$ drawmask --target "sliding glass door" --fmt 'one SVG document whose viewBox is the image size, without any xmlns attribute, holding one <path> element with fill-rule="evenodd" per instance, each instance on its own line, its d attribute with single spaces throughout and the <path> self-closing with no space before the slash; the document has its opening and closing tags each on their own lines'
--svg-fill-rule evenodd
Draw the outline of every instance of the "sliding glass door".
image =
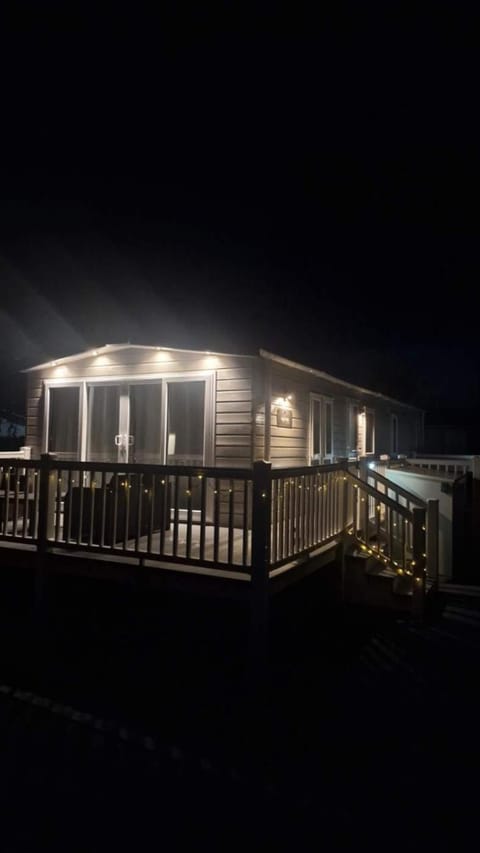
<svg viewBox="0 0 480 853">
<path fill-rule="evenodd" d="M 82 382 L 69 386 L 50 386 L 48 395 L 49 407 L 46 449 L 66 459 L 85 459 L 91 462 L 185 465 L 196 466 L 212 464 L 213 428 L 213 377 L 198 377 L 190 376 L 140 381 Z"/>
<path fill-rule="evenodd" d="M 50 389 L 48 409 L 48 430 L 47 451 L 54 454 L 60 459 L 76 460 L 80 458 L 80 393 L 81 389 L 79 385 L 55 387 Z"/>
<path fill-rule="evenodd" d="M 129 462 L 149 464 L 159 464 L 162 460 L 162 434 L 161 426 L 162 420 L 161 416 L 162 408 L 162 383 L 157 383 L 131 384 L 128 390 L 129 416 L 127 452 Z"/>
</svg>

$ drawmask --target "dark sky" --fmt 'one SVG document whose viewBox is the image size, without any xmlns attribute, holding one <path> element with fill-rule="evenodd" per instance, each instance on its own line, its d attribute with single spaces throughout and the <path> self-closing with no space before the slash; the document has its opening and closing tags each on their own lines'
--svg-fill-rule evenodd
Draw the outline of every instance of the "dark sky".
<svg viewBox="0 0 480 853">
<path fill-rule="evenodd" d="M 194 13 L 185 7 L 162 5 L 162 15 L 142 14 L 140 4 L 129 4 L 130 11 L 89 15 L 84 4 L 16 3 L 1 36 L 2 85 L 0 167 L 0 405 L 21 405 L 23 389 L 15 377 L 19 368 L 97 344 L 126 341 L 250 352 L 261 346 L 431 408 L 480 409 L 478 382 L 479 201 L 478 60 L 474 23 L 460 4 L 436 4 L 430 12 L 401 4 L 336 6 L 335 17 L 324 11 L 315 19 L 291 4 L 284 14 L 279 4 L 200 4 Z"/>
</svg>

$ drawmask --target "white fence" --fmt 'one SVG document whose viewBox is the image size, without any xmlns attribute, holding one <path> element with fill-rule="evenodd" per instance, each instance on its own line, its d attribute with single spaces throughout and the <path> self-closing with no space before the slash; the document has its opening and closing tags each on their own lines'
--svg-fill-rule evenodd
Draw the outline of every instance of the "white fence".
<svg viewBox="0 0 480 853">
<path fill-rule="evenodd" d="M 27 446 L 23 446 L 17 451 L 4 451 L 0 452 L 0 459 L 31 459 L 31 447 Z"/>
<path fill-rule="evenodd" d="M 405 461 L 410 466 L 430 473 L 456 477 L 471 472 L 476 479 L 480 479 L 480 456 L 468 455 L 457 455 L 444 456 L 424 455 L 422 456 L 408 457 Z"/>
</svg>

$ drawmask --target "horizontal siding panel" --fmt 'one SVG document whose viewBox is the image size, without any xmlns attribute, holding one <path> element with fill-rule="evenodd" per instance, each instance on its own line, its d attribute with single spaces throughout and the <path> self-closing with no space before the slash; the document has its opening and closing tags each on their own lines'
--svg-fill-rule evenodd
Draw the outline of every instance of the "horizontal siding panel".
<svg viewBox="0 0 480 853">
<path fill-rule="evenodd" d="M 248 436 L 250 439 L 252 432 L 251 423 L 233 423 L 219 424 L 217 423 L 216 430 L 217 436 L 242 435 Z"/>
<path fill-rule="evenodd" d="M 244 446 L 251 447 L 251 437 L 249 433 L 245 435 L 218 435 L 216 441 L 216 447 L 233 446 Z"/>
<path fill-rule="evenodd" d="M 217 413 L 249 413 L 251 417 L 251 401 L 223 402 L 218 402 L 217 400 L 216 409 Z"/>
<path fill-rule="evenodd" d="M 251 462 L 250 457 L 240 457 L 236 458 L 232 457 L 227 457 L 218 455 L 216 458 L 216 463 L 217 467 L 227 467 L 231 468 L 233 467 L 242 468 L 249 467 Z"/>
<path fill-rule="evenodd" d="M 252 373 L 251 368 L 245 367 L 240 367 L 236 368 L 221 368 L 217 370 L 217 380 L 236 379 L 252 379 Z"/>
<path fill-rule="evenodd" d="M 295 458 L 289 457 L 285 457 L 280 459 L 272 459 L 272 467 L 277 468 L 275 469 L 298 467 L 302 467 L 306 465 L 306 460 L 302 459 Z"/>
<path fill-rule="evenodd" d="M 307 445 L 306 441 L 304 437 L 300 438 L 277 438 L 271 437 L 271 447 L 282 448 L 286 448 L 290 447 L 300 449 L 300 448 L 306 450 Z"/>
<path fill-rule="evenodd" d="M 305 449 L 300 447 L 296 448 L 291 447 L 289 448 L 281 448 L 271 447 L 271 457 L 277 459 L 283 457 L 288 457 L 301 459 L 305 459 L 306 457 Z"/>
<path fill-rule="evenodd" d="M 29 389 L 28 391 L 27 398 L 31 400 L 40 400 L 43 394 L 43 386 L 41 386 L 41 387 L 33 389 Z"/>
<path fill-rule="evenodd" d="M 219 425 L 224 426 L 231 424 L 248 424 L 251 431 L 252 425 L 252 418 L 251 411 L 247 412 L 226 413 L 217 411 L 216 417 L 217 429 L 218 432 Z"/>
<path fill-rule="evenodd" d="M 221 446 L 217 455 L 223 458 L 236 457 L 244 459 L 251 457 L 251 452 L 250 445 L 242 447 L 243 446 Z"/>
<path fill-rule="evenodd" d="M 272 427 L 272 431 L 271 433 L 272 439 L 289 438 L 306 438 L 306 430 L 302 428 L 288 428 Z"/>
<path fill-rule="evenodd" d="M 217 391 L 217 403 L 236 402 L 251 402 L 251 390 L 240 390 L 238 391 Z"/>
<path fill-rule="evenodd" d="M 226 391 L 251 391 L 251 381 L 248 379 L 217 379 L 217 392 Z"/>
</svg>

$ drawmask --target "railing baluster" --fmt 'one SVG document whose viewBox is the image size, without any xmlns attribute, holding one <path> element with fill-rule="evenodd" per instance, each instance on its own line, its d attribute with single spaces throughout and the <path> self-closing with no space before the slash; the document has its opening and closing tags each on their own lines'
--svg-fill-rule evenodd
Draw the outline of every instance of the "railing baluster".
<svg viewBox="0 0 480 853">
<path fill-rule="evenodd" d="M 10 470 L 8 466 L 6 466 L 5 471 L 3 478 L 4 482 L 3 484 L 4 488 L 4 506 L 3 529 L 2 531 L 5 537 L 7 534 L 9 508 L 10 486 Z"/>
<path fill-rule="evenodd" d="M 96 482 L 95 480 L 96 472 L 92 470 L 90 481 L 90 513 L 89 526 L 88 545 L 92 547 L 93 541 L 94 526 L 95 512 L 96 490 Z"/>
<path fill-rule="evenodd" d="M 138 478 L 138 501 L 137 510 L 136 525 L 135 544 L 135 548 L 136 552 L 139 552 L 140 548 L 141 528 L 142 522 L 142 510 L 144 490 L 143 482 L 144 478 L 143 472 L 136 475 Z"/>
<path fill-rule="evenodd" d="M 147 540 L 147 551 L 150 555 L 152 551 L 152 539 L 154 526 L 155 496 L 155 475 L 150 475 L 150 488 L 148 489 L 149 509 Z M 164 524 L 164 520 L 162 516 L 159 521 L 162 528 Z"/>
<path fill-rule="evenodd" d="M 171 519 L 171 510 L 169 498 L 170 494 L 169 482 L 169 478 L 166 476 L 161 478 L 160 485 L 162 492 L 161 506 L 165 508 L 162 514 L 160 529 L 159 554 L 164 556 L 165 552 L 165 527 L 167 520 L 170 525 Z"/>
<path fill-rule="evenodd" d="M 62 473 L 60 469 L 55 469 L 56 478 L 55 503 L 55 516 L 54 537 L 54 541 L 57 542 L 59 541 L 60 524 L 61 512 L 61 502 L 62 498 L 61 491 L 61 481 L 62 483 L 61 473 Z"/>
<path fill-rule="evenodd" d="M 285 479 L 283 476 L 280 482 L 280 505 L 279 509 L 280 511 L 279 515 L 280 535 L 279 544 L 280 552 L 279 556 L 282 561 L 285 556 Z"/>
<path fill-rule="evenodd" d="M 187 525 L 186 548 L 186 555 L 189 559 L 191 557 L 192 539 L 192 477 L 190 476 L 188 477 L 187 500 Z"/>
<path fill-rule="evenodd" d="M 124 482 L 124 519 L 123 542 L 123 549 L 127 550 L 129 535 L 130 496 L 130 490 L 131 486 L 130 479 L 130 475 L 131 474 L 127 473 Z"/>
<path fill-rule="evenodd" d="M 294 491 L 293 481 L 288 476 L 287 480 L 288 492 L 288 545 L 287 554 L 288 558 L 292 554 L 294 545 Z"/>
<path fill-rule="evenodd" d="M 279 481 L 275 479 L 272 483 L 272 517 L 270 521 L 271 551 L 271 558 L 272 564 L 275 564 L 277 560 L 277 550 L 278 518 L 278 489 Z"/>
<path fill-rule="evenodd" d="M 248 528 L 249 524 L 248 511 L 248 498 L 249 482 L 246 478 L 243 482 L 243 526 L 242 549 L 242 566 L 248 566 Z"/>
<path fill-rule="evenodd" d="M 79 514 L 78 523 L 77 540 L 77 544 L 80 544 L 83 538 L 83 521 L 84 499 L 84 481 L 83 472 L 80 470 L 78 470 L 79 484 Z"/>
<path fill-rule="evenodd" d="M 39 471 L 34 471 L 34 502 L 32 524 L 32 530 L 31 537 L 37 539 L 38 537 L 38 528 L 39 506 L 40 480 Z"/>
<path fill-rule="evenodd" d="M 234 484 L 233 480 L 230 480 L 229 485 L 228 514 L 228 544 L 227 561 L 230 567 L 233 565 L 233 554 L 234 532 Z"/>
<path fill-rule="evenodd" d="M 25 474 L 23 506 L 22 529 L 22 538 L 27 538 L 27 525 L 29 520 L 30 506 L 30 502 L 29 498 L 30 492 L 30 475 L 31 471 L 30 467 L 25 469 Z"/>
<path fill-rule="evenodd" d="M 376 536 L 377 540 L 377 552 L 380 553 L 381 526 L 381 504 L 376 502 L 375 509 Z"/>
<path fill-rule="evenodd" d="M 175 475 L 174 490 L 174 507 L 173 530 L 173 555 L 177 557 L 178 549 L 179 518 L 179 486 L 180 476 Z"/>
<path fill-rule="evenodd" d="M 113 476 L 114 487 L 113 506 L 112 529 L 112 534 L 111 547 L 116 548 L 117 536 L 118 508 L 118 499 L 119 475 L 118 470 Z"/>
<path fill-rule="evenodd" d="M 220 509 L 220 481 L 216 478 L 214 481 L 215 486 L 214 491 L 214 526 L 213 549 L 213 557 L 214 563 L 219 563 L 219 543 Z"/>
<path fill-rule="evenodd" d="M 14 503 L 12 536 L 16 538 L 17 534 L 18 515 L 19 507 L 19 470 L 17 467 L 15 475 Z"/>
<path fill-rule="evenodd" d="M 200 489 L 201 487 L 200 503 L 201 507 L 200 512 L 200 537 L 199 558 L 202 562 L 205 558 L 206 523 L 207 503 L 207 485 L 208 481 L 206 477 L 200 475 Z"/>
<path fill-rule="evenodd" d="M 100 534 L 99 543 L 101 548 L 103 548 L 105 544 L 105 534 L 106 512 L 106 502 L 107 498 L 106 487 L 106 471 L 102 471 L 101 484 L 101 515 Z"/>
</svg>

